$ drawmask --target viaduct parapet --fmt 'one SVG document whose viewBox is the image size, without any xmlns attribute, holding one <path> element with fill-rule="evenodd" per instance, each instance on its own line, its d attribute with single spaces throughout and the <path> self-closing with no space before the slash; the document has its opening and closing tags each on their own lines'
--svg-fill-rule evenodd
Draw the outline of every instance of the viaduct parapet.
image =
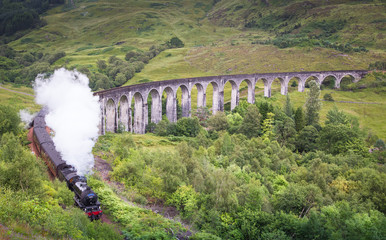
<svg viewBox="0 0 386 240">
<path fill-rule="evenodd" d="M 150 97 L 151 107 L 151 122 L 157 123 L 162 120 L 162 95 L 166 92 L 166 115 L 169 121 L 173 122 L 177 122 L 177 90 L 181 89 L 181 97 L 182 117 L 187 117 L 191 116 L 191 95 L 193 87 L 197 89 L 197 107 L 201 107 L 206 106 L 206 94 L 208 85 L 212 84 L 213 90 L 213 96 L 211 109 L 213 114 L 224 109 L 224 86 L 229 81 L 232 87 L 231 94 L 231 109 L 234 109 L 239 103 L 239 92 L 241 83 L 245 81 L 248 86 L 248 95 L 247 100 L 250 104 L 255 102 L 255 86 L 258 81 L 264 82 L 264 97 L 271 97 L 271 86 L 274 80 L 279 79 L 281 86 L 281 94 L 286 95 L 288 91 L 288 85 L 291 79 L 295 79 L 298 83 L 298 92 L 304 92 L 306 81 L 311 78 L 314 79 L 321 85 L 326 78 L 330 76 L 335 77 L 335 88 L 340 88 L 340 84 L 344 76 L 352 76 L 353 82 L 357 82 L 368 72 L 364 70 L 348 70 L 346 71 L 297 72 L 269 73 L 264 73 L 233 75 L 229 75 L 189 78 L 152 82 L 115 88 L 107 90 L 96 92 L 95 95 L 99 96 L 101 111 L 100 134 L 104 134 L 107 132 L 116 132 L 119 124 L 123 127 L 125 131 L 141 134 L 145 133 L 145 128 L 148 123 L 148 100 Z"/>
</svg>

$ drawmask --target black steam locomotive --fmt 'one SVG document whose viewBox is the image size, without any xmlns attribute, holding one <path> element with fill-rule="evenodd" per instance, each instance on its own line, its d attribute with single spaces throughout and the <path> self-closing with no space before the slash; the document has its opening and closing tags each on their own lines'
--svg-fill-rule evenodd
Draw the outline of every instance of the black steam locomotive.
<svg viewBox="0 0 386 240">
<path fill-rule="evenodd" d="M 38 114 L 33 121 L 32 125 L 33 127 L 33 143 L 36 149 L 38 155 L 40 155 L 47 165 L 50 171 L 54 177 L 58 177 L 60 181 L 65 181 L 69 189 L 74 192 L 75 196 L 74 197 L 75 205 L 82 209 L 88 216 L 92 220 L 97 220 L 101 217 L 102 213 L 98 199 L 98 197 L 87 184 L 87 179 L 83 176 L 79 176 L 73 166 L 67 164 L 62 158 L 58 151 L 56 151 L 55 146 L 46 128 L 45 115 L 47 114 L 47 110 L 43 108 Z"/>
</svg>

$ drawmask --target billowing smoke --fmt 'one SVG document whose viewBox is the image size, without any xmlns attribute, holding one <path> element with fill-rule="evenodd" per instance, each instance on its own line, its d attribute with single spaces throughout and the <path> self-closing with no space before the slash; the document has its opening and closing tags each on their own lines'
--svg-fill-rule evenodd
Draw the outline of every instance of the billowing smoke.
<svg viewBox="0 0 386 240">
<path fill-rule="evenodd" d="M 62 68 L 55 71 L 54 74 L 47 78 L 40 74 L 35 80 L 36 103 L 47 106 L 49 111 L 45 119 L 47 124 L 55 133 L 53 140 L 57 149 L 62 155 L 63 160 L 75 167 L 79 175 L 83 175 L 91 172 L 94 164 L 93 156 L 91 152 L 96 140 L 98 136 L 98 125 L 100 118 L 100 108 L 98 98 L 92 94 L 91 90 L 88 86 L 89 80 L 87 76 L 76 71 L 70 71 Z"/>
<path fill-rule="evenodd" d="M 25 125 L 24 127 L 27 128 L 32 121 L 36 115 L 36 112 L 35 114 L 31 114 L 28 110 L 24 109 L 23 109 L 19 111 L 19 114 L 20 118 Z"/>
</svg>

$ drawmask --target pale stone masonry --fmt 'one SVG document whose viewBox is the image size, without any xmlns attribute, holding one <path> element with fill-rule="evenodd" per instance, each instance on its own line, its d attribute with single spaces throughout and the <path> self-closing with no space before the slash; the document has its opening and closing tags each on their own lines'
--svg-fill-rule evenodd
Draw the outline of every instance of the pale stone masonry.
<svg viewBox="0 0 386 240">
<path fill-rule="evenodd" d="M 115 132 L 118 127 L 118 123 L 122 123 L 126 131 L 142 134 L 145 133 L 145 128 L 148 123 L 148 98 L 151 97 L 151 122 L 158 123 L 162 118 L 162 96 L 165 91 L 167 96 L 166 111 L 166 115 L 170 122 L 177 122 L 177 90 L 180 88 L 182 92 L 181 107 L 182 105 L 182 117 L 189 117 L 191 114 L 191 93 L 193 88 L 196 87 L 198 92 L 197 101 L 197 107 L 206 106 L 206 91 L 209 84 L 213 86 L 213 104 L 211 108 L 213 114 L 224 109 L 224 87 L 227 82 L 230 82 L 232 87 L 231 102 L 231 109 L 233 109 L 239 104 L 239 87 L 244 80 L 248 86 L 248 96 L 247 101 L 254 104 L 255 98 L 255 86 L 258 81 L 263 81 L 264 85 L 264 97 L 271 97 L 271 88 L 272 82 L 276 79 L 280 79 L 281 89 L 281 94 L 286 95 L 288 91 L 288 85 L 291 79 L 296 79 L 298 83 L 298 91 L 303 93 L 305 86 L 306 80 L 313 76 L 320 85 L 327 77 L 332 76 L 335 78 L 335 88 L 340 88 L 340 84 L 343 77 L 348 76 L 353 76 L 353 82 L 357 82 L 368 72 L 365 70 L 348 70 L 346 71 L 297 72 L 275 73 L 264 73 L 203 77 L 179 79 L 152 82 L 115 88 L 94 93 L 100 98 L 101 112 L 100 134 L 105 134 L 105 132 Z M 132 110 L 132 102 L 134 106 Z"/>
</svg>

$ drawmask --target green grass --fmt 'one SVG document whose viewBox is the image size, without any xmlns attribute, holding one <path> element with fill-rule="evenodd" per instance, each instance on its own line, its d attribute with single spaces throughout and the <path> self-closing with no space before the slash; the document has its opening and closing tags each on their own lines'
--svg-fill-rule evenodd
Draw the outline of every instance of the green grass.
<svg viewBox="0 0 386 240">
<path fill-rule="evenodd" d="M 356 117 L 359 119 L 360 126 L 363 128 L 369 129 L 379 137 L 386 140 L 386 87 L 376 89 L 368 89 L 358 90 L 354 92 L 334 90 L 329 89 L 321 91 L 320 99 L 322 99 L 324 94 L 330 93 L 335 101 L 331 102 L 323 101 L 320 116 L 321 123 L 323 124 L 326 119 L 327 112 L 335 106 L 347 113 Z M 302 93 L 297 91 L 297 87 L 295 88 L 291 87 L 289 91 L 291 101 L 295 108 L 305 105 L 308 88 Z M 286 97 L 280 94 L 280 88 L 275 88 L 277 89 L 272 91 L 272 101 L 274 105 L 281 107 L 284 105 Z M 376 102 L 380 104 L 341 103 L 337 101 L 367 102 L 372 103 Z"/>
<path fill-rule="evenodd" d="M 78 67 L 85 66 L 93 72 L 97 72 L 96 63 L 99 59 L 107 60 L 110 56 L 115 55 L 123 59 L 128 50 L 147 51 L 150 46 L 162 44 L 177 35 L 185 44 L 184 48 L 166 50 L 149 62 L 144 69 L 124 85 L 130 85 L 144 82 L 204 76 L 231 74 L 244 74 L 270 72 L 315 71 L 353 69 L 366 69 L 371 62 L 384 61 L 386 55 L 384 50 L 386 45 L 385 38 L 386 30 L 383 26 L 383 20 L 386 16 L 385 4 L 378 2 L 367 3 L 338 0 L 326 2 L 304 13 L 303 17 L 297 17 L 288 21 L 288 26 L 279 26 L 282 22 L 275 23 L 270 32 L 255 28 L 244 29 L 245 16 L 250 16 L 246 19 L 257 17 L 260 12 L 264 18 L 271 13 L 278 15 L 286 11 L 299 11 L 300 8 L 286 8 L 288 4 L 298 3 L 302 1 L 273 1 L 268 7 L 259 2 L 255 5 L 250 1 L 224 0 L 213 6 L 211 2 L 186 0 L 165 2 L 161 0 L 150 1 L 122 0 L 100 1 L 81 1 L 76 3 L 76 8 L 63 10 L 62 6 L 52 9 L 43 18 L 49 23 L 42 28 L 31 32 L 18 40 L 9 44 L 19 51 L 28 50 L 50 52 L 66 51 L 66 57 L 56 62 L 56 66 Z M 310 28 L 310 22 L 329 20 L 346 19 L 347 23 L 342 30 L 333 35 L 331 39 L 338 42 L 349 42 L 354 46 L 365 45 L 370 51 L 366 53 L 344 53 L 331 49 L 312 47 L 299 47 L 280 49 L 271 45 L 251 44 L 257 40 L 266 40 L 275 38 L 275 32 L 287 30 L 300 22 L 301 27 L 292 33 L 300 32 Z M 332 103 L 323 103 L 322 120 L 329 108 L 334 104 L 359 117 L 362 125 L 370 127 L 385 137 L 383 105 L 375 105 Z M 363 101 L 372 101 L 386 96 L 371 91 L 363 94 L 348 92 L 333 91 L 334 100 Z M 33 101 L 27 97 L 11 95 L 1 92 L 1 100 L 17 106 L 34 106 Z M 291 97 L 295 106 L 304 104 L 306 93 L 292 93 Z M 206 98 L 207 107 L 212 106 L 212 89 L 209 85 Z M 230 101 L 230 83 L 225 87 L 224 102 Z M 192 90 L 192 107 L 196 108 L 197 98 L 197 89 Z M 257 96 L 263 96 L 263 85 L 258 82 Z M 273 90 L 273 96 L 281 104 L 284 98 L 279 96 Z M 249 10 L 250 15 L 244 15 Z M 246 94 L 244 90 L 241 95 Z"/>
<path fill-rule="evenodd" d="M 9 91 L 2 89 L 0 89 L 0 100 L 1 104 L 8 105 L 9 105 L 19 110 L 22 109 L 27 109 L 32 112 L 36 112 L 40 110 L 41 106 L 37 105 L 34 100 L 34 97 L 22 94 Z M 8 84 L 4 85 L 1 85 L 2 87 L 20 92 L 23 92 L 29 94 L 33 94 L 33 89 L 26 87 L 19 87 Z"/>
</svg>

